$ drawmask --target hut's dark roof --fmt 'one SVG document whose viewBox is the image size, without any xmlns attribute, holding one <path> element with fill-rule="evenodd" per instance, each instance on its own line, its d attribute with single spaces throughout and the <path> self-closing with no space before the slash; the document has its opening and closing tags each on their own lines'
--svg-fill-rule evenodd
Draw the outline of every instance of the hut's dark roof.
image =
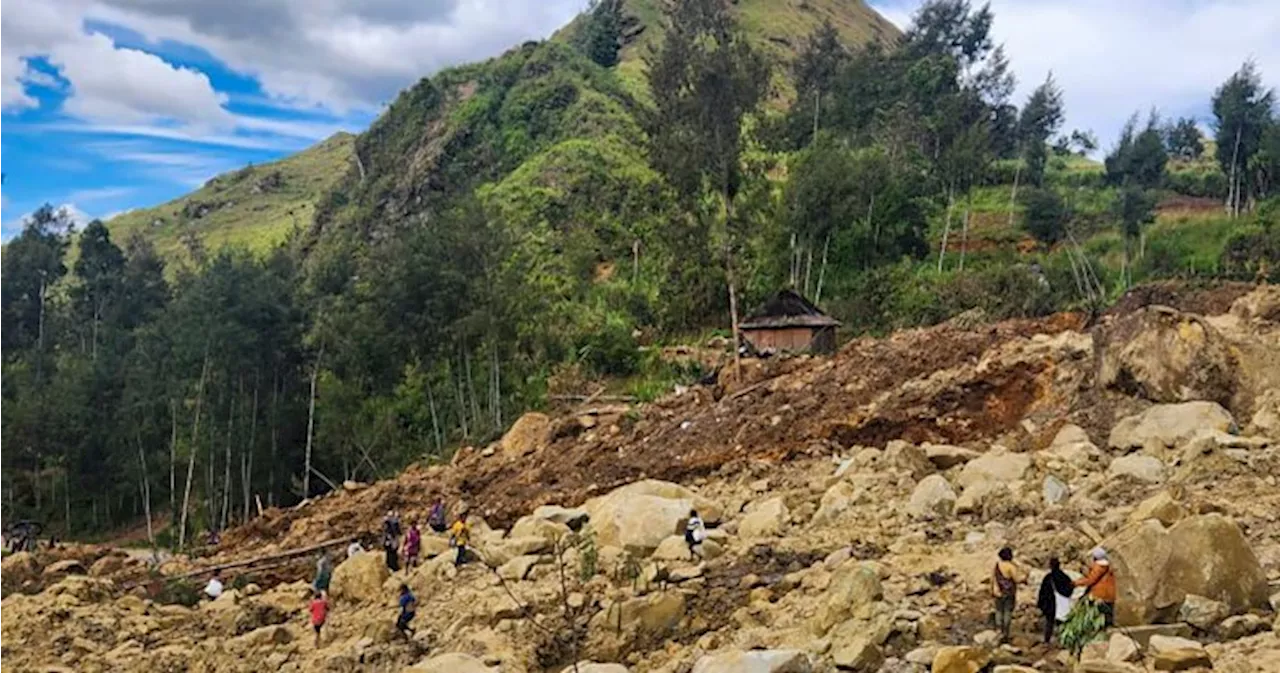
<svg viewBox="0 0 1280 673">
<path fill-rule="evenodd" d="M 745 320 L 739 327 L 744 330 L 795 327 L 817 327 L 838 326 L 840 322 L 827 315 L 805 298 L 793 290 L 787 289 L 780 291 Z"/>
</svg>

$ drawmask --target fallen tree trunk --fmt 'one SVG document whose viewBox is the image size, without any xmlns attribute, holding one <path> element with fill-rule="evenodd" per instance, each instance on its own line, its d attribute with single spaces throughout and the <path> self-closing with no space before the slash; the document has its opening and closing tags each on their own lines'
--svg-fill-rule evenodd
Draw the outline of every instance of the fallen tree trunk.
<svg viewBox="0 0 1280 673">
<path fill-rule="evenodd" d="M 346 545 L 357 539 L 359 535 L 352 535 L 305 547 L 223 564 L 203 568 L 172 576 L 168 576 L 164 579 L 184 579 L 214 572 L 252 566 L 263 563 L 302 556 L 335 546 Z"/>
</svg>

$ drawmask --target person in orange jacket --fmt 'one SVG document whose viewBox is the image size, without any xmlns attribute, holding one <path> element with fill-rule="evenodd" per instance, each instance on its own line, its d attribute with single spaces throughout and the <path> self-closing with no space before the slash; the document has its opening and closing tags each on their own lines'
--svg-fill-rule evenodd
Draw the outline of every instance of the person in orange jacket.
<svg viewBox="0 0 1280 673">
<path fill-rule="evenodd" d="M 1105 619 L 1105 624 L 1108 628 L 1114 625 L 1115 609 L 1117 590 L 1115 575 L 1109 562 L 1106 551 L 1100 547 L 1096 547 L 1092 552 L 1092 563 L 1086 575 L 1073 583 L 1078 587 L 1085 587 L 1087 595 L 1096 602 Z"/>
</svg>

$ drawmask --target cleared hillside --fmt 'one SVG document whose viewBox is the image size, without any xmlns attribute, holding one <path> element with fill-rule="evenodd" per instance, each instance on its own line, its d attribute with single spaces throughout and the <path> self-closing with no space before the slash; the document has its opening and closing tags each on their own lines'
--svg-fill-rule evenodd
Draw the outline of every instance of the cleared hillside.
<svg viewBox="0 0 1280 673">
<path fill-rule="evenodd" d="M 188 231 L 197 235 L 207 249 L 216 249 L 224 245 L 241 246 L 254 251 L 264 250 L 281 241 L 295 225 L 305 227 L 311 220 L 316 202 L 332 188 L 350 164 L 355 135 L 339 133 L 308 149 L 274 162 L 250 166 L 212 178 L 196 191 L 158 206 L 130 211 L 113 218 L 108 225 L 114 239 L 123 242 L 137 230 L 149 237 L 163 256 L 172 257 L 183 248 L 182 238 Z"/>
</svg>

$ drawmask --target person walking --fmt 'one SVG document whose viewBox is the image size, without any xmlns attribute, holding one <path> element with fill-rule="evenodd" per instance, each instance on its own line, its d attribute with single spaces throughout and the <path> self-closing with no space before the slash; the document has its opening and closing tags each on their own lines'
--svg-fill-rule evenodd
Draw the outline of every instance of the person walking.
<svg viewBox="0 0 1280 673">
<path fill-rule="evenodd" d="M 706 535 L 705 524 L 698 514 L 696 510 L 691 510 L 685 528 L 685 541 L 688 546 L 691 557 L 701 557 L 700 547 Z"/>
<path fill-rule="evenodd" d="M 1071 579 L 1061 568 L 1059 559 L 1054 557 L 1049 560 L 1049 570 L 1041 583 L 1036 604 L 1044 619 L 1044 643 L 1047 645 L 1051 643 L 1058 623 L 1066 620 L 1071 606 L 1071 595 L 1074 589 Z"/>
<path fill-rule="evenodd" d="M 321 551 L 317 560 L 316 575 L 313 585 L 313 589 L 323 595 L 327 596 L 333 572 L 333 564 L 327 552 Z"/>
<path fill-rule="evenodd" d="M 410 522 L 408 530 L 405 537 L 404 548 L 405 561 L 404 566 L 407 573 L 417 565 L 421 542 L 421 533 L 415 520 Z"/>
<path fill-rule="evenodd" d="M 221 572 L 218 570 L 214 570 L 210 579 L 203 591 L 206 596 L 211 600 L 215 600 L 222 595 L 224 588 L 221 578 Z"/>
<path fill-rule="evenodd" d="M 1026 581 L 1026 572 L 1014 562 L 1012 548 L 1004 547 L 998 553 L 998 559 L 993 570 L 991 588 L 995 604 L 994 615 L 995 627 L 1001 633 L 1002 641 L 1006 643 L 1010 639 L 1013 616 L 1016 603 L 1017 585 Z"/>
<path fill-rule="evenodd" d="M 312 600 L 310 604 L 310 621 L 315 633 L 315 648 L 320 650 L 322 637 L 321 634 L 322 628 L 326 622 L 329 609 L 329 604 L 326 595 L 320 591 L 314 591 Z"/>
<path fill-rule="evenodd" d="M 399 571 L 398 544 L 398 539 L 389 531 L 384 531 L 382 543 L 385 555 L 385 562 L 388 569 L 393 573 Z"/>
<path fill-rule="evenodd" d="M 441 496 L 436 495 L 430 510 L 427 523 L 430 529 L 438 534 L 442 534 L 448 531 L 449 527 L 447 521 L 447 516 L 445 507 Z"/>
<path fill-rule="evenodd" d="M 1073 583 L 1077 587 L 1084 587 L 1086 596 L 1094 601 L 1105 620 L 1105 625 L 1108 629 L 1114 625 L 1115 617 L 1115 604 L 1117 596 L 1117 588 L 1116 579 L 1108 558 L 1107 552 L 1101 547 L 1097 547 L 1091 551 L 1092 562 L 1086 575 Z"/>
<path fill-rule="evenodd" d="M 456 549 L 455 567 L 460 567 L 466 560 L 467 551 L 471 530 L 470 524 L 467 521 L 467 513 L 463 511 L 459 513 L 458 518 L 450 529 L 451 542 Z"/>
<path fill-rule="evenodd" d="M 411 592 L 409 588 L 406 584 L 401 584 L 398 603 L 400 610 L 396 623 L 396 629 L 407 638 L 411 638 L 413 634 L 413 630 L 408 626 L 416 614 L 416 598 Z"/>
</svg>

